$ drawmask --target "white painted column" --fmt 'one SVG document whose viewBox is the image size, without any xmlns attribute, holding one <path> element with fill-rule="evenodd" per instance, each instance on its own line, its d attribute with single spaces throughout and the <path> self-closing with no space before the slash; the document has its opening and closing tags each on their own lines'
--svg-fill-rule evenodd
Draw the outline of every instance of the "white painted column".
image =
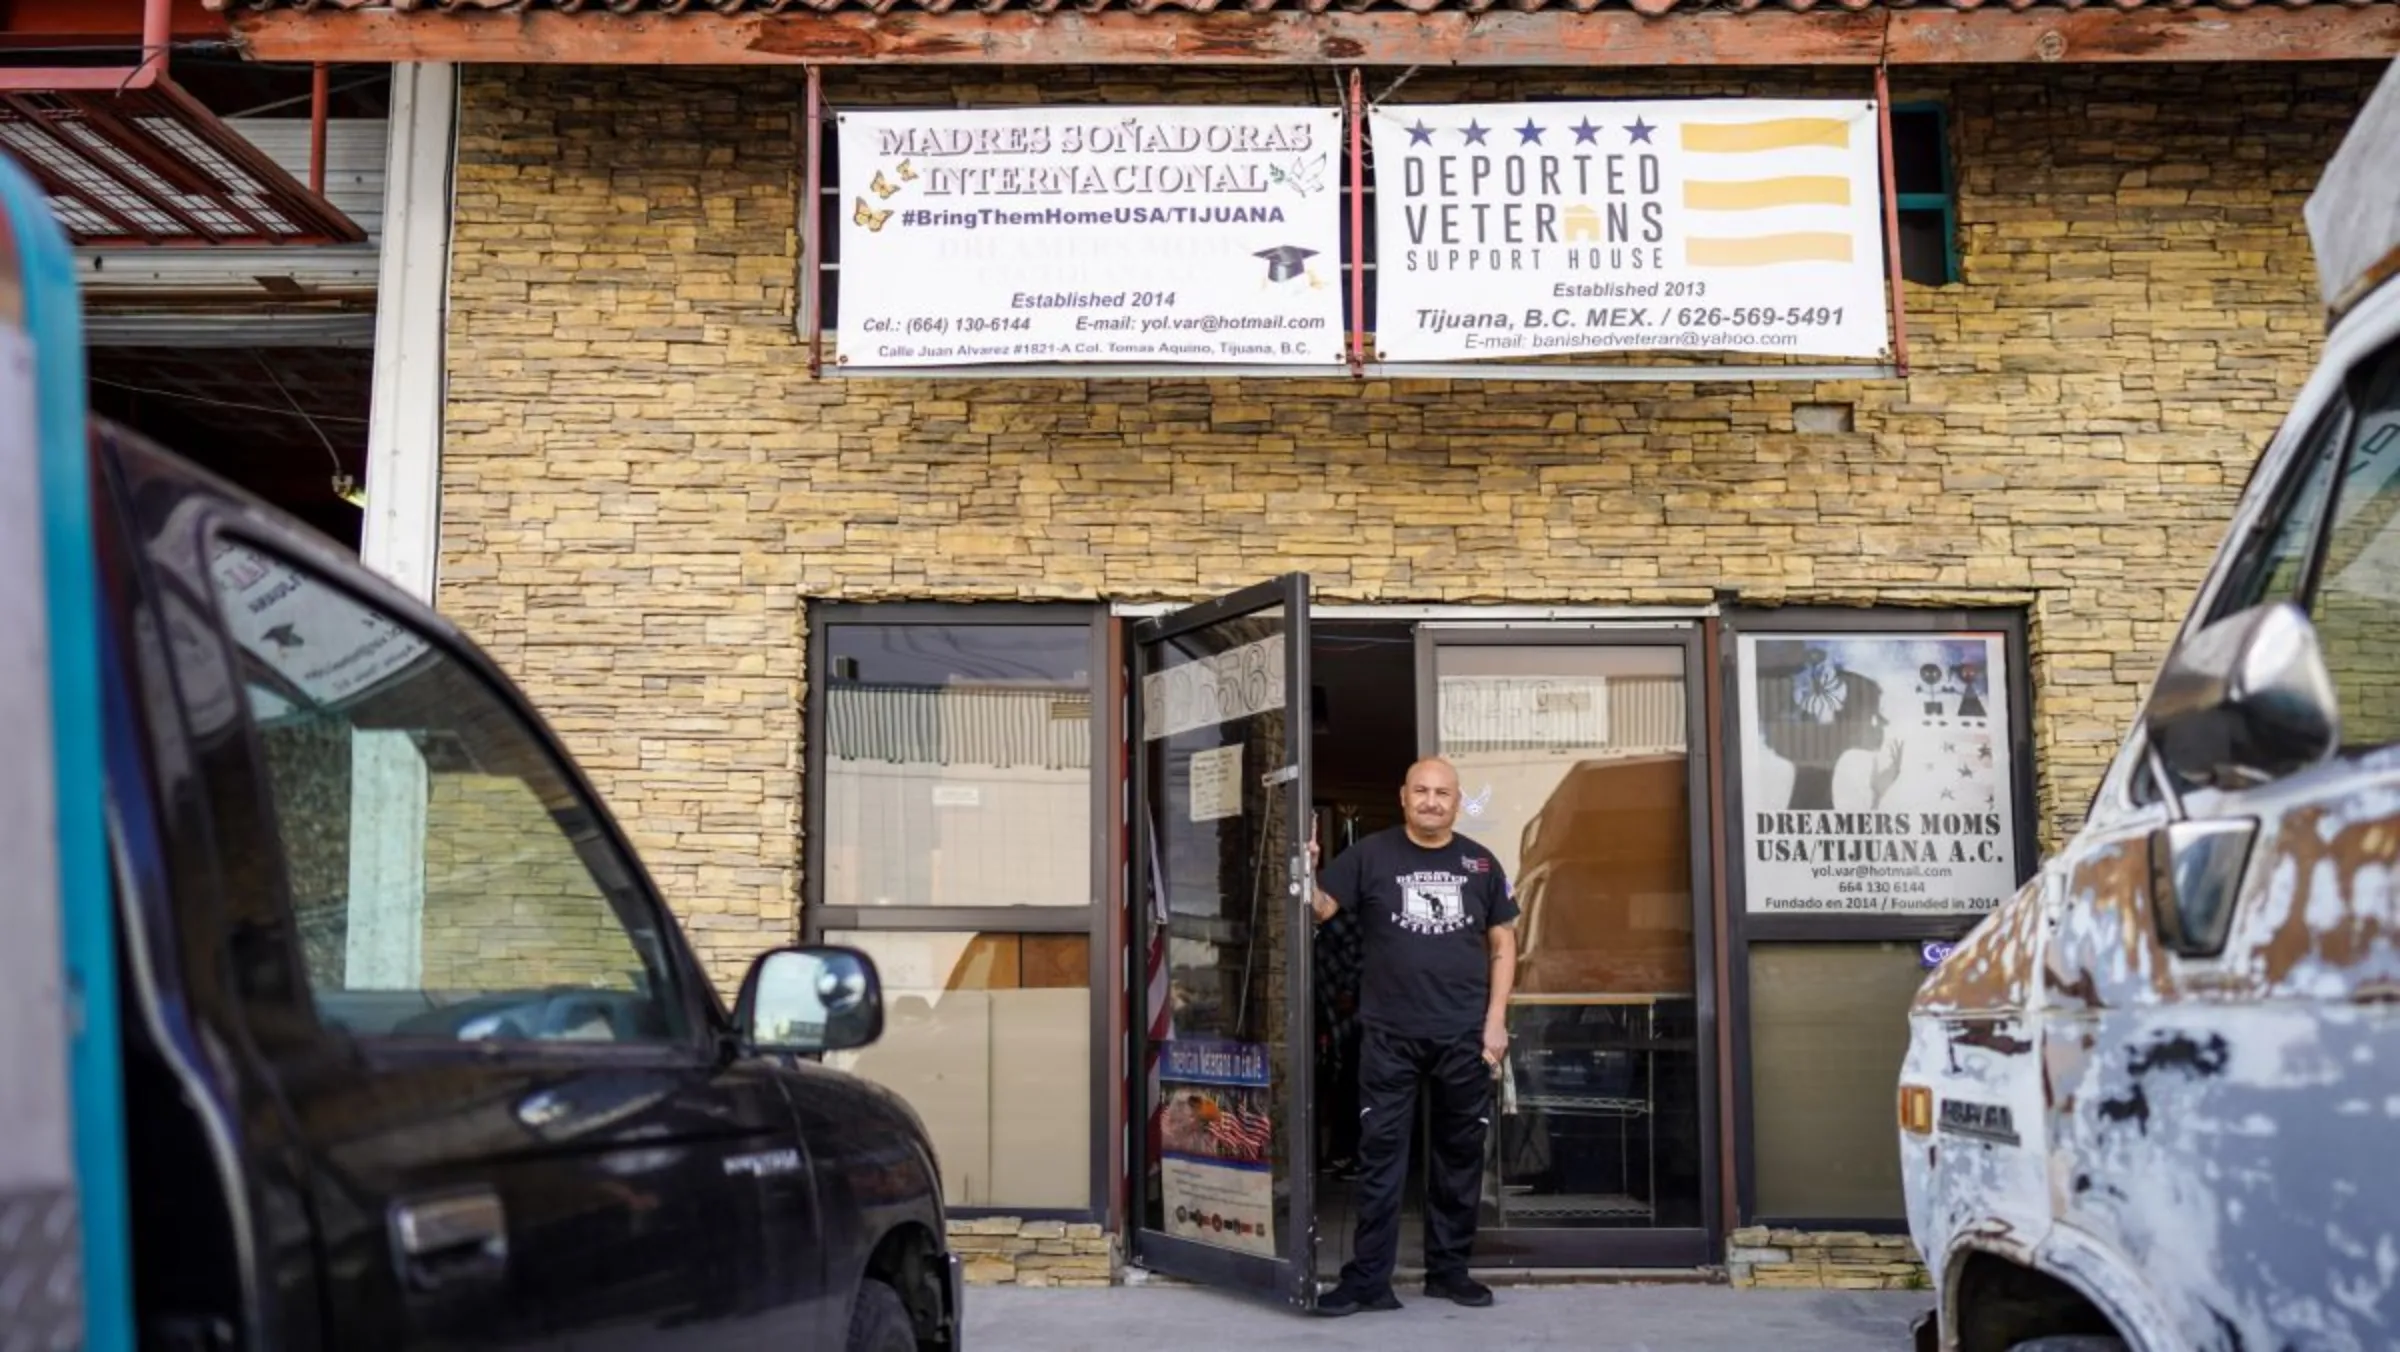
<svg viewBox="0 0 2400 1352">
<path fill-rule="evenodd" d="M 448 64 L 404 63 L 393 67 L 362 551 L 362 563 L 422 600 L 432 602 L 438 577 L 441 449 L 445 392 L 445 346 L 457 122 L 457 68 Z M 345 958 L 347 985 L 354 990 L 421 988 L 429 781 L 425 763 L 405 731 L 352 731 L 349 873 Z"/>
<path fill-rule="evenodd" d="M 432 601 L 437 577 L 446 326 L 457 124 L 457 69 L 451 64 L 406 63 L 393 66 L 384 214 L 366 477 L 362 562 L 420 599 Z"/>
</svg>

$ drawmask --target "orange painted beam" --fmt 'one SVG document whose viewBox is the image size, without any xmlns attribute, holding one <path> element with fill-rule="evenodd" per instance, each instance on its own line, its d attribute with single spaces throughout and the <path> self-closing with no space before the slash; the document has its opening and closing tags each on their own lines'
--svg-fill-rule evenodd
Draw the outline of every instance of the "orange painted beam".
<svg viewBox="0 0 2400 1352">
<path fill-rule="evenodd" d="M 1631 10 L 1348 13 L 1077 10 L 925 13 L 635 14 L 370 9 L 248 12 L 233 17 L 235 36 L 255 59 L 277 61 L 690 65 L 901 64 L 958 65 L 1437 65 L 1538 67 L 1900 65 L 2161 61 L 2334 61 L 2400 57 L 2400 5 L 2323 4 L 2303 7 L 2038 10 L 1919 8 L 1889 11 L 1707 11 L 1647 17 Z"/>
<path fill-rule="evenodd" d="M 144 33 L 144 0 L 0 0 L 0 48 L 34 50 L 47 47 L 122 44 L 130 47 L 138 45 Z M 231 31 L 225 14 L 208 9 L 203 0 L 172 0 L 168 15 L 168 36 L 175 41 L 227 39 Z"/>
</svg>

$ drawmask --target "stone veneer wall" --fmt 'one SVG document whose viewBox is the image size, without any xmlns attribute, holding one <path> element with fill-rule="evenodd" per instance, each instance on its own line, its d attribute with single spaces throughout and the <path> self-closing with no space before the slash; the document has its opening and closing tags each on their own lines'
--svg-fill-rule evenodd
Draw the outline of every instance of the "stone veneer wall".
<svg viewBox="0 0 2400 1352">
<path fill-rule="evenodd" d="M 2321 331 L 2299 208 L 2375 71 L 2361 65 L 2264 68 L 2110 67 L 1901 71 L 1894 95 L 1950 109 L 1965 284 L 1907 292 L 1915 370 L 1906 380 L 1797 384 L 1544 384 L 1450 380 L 811 380 L 792 325 L 801 221 L 800 79 L 797 72 L 560 67 L 464 70 L 451 294 L 439 603 L 528 687 L 608 796 L 720 981 L 798 925 L 804 615 L 810 600 L 1195 599 L 1300 568 L 1328 601 L 1704 604 L 1725 587 L 1753 603 L 2023 605 L 2031 615 L 2041 838 L 2050 847 L 2071 827 L 2142 696 L 2256 451 L 2315 358 Z M 1329 101 L 1334 89 L 1318 72 L 876 70 L 829 72 L 834 105 Z M 1507 99 L 1529 94 L 1862 93 L 1847 72 L 1426 72 L 1407 85 L 1406 100 Z M 1849 405 L 1851 432 L 1799 432 L 1802 404 Z"/>
<path fill-rule="evenodd" d="M 1920 1255 L 1908 1237 L 1848 1232 L 1813 1232 L 1749 1226 L 1732 1233 L 1725 1266 L 1731 1282 L 1738 1287 L 1873 1290 L 1927 1289 L 1931 1283 Z"/>
<path fill-rule="evenodd" d="M 1105 1287 L 1113 1283 L 1120 1267 L 1117 1240 L 1097 1224 L 994 1217 L 953 1221 L 949 1227 L 951 1243 L 964 1262 L 967 1281 L 976 1285 L 1013 1284 L 1031 1287 Z"/>
</svg>

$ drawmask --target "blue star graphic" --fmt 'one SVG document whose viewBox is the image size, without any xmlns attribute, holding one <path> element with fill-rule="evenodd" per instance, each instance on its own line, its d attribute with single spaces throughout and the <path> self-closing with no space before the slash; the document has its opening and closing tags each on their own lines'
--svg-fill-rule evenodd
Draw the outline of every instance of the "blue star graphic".
<svg viewBox="0 0 2400 1352">
<path fill-rule="evenodd" d="M 1538 144 L 1544 129 L 1539 126 L 1529 117 L 1527 122 L 1516 130 L 1521 139 L 1519 144 Z"/>
<path fill-rule="evenodd" d="M 1475 145 L 1483 145 L 1489 129 L 1484 128 L 1474 121 L 1470 121 L 1462 131 L 1462 135 L 1466 144 Z"/>
<path fill-rule="evenodd" d="M 1651 144 L 1651 135 L 1657 129 L 1638 118 L 1626 128 L 1632 143 Z"/>
<path fill-rule="evenodd" d="M 1410 145 L 1430 145 L 1432 141 L 1432 130 L 1424 125 L 1421 120 L 1407 128 L 1410 139 Z"/>
<path fill-rule="evenodd" d="M 1577 144 L 1594 144 L 1598 133 L 1602 128 L 1591 123 L 1587 117 L 1581 120 L 1571 129 L 1575 132 Z"/>
</svg>

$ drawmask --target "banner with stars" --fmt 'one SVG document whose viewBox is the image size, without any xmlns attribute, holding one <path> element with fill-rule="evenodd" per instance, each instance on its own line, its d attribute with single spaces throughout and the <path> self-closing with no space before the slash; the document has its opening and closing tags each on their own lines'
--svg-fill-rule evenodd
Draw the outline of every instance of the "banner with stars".
<svg viewBox="0 0 2400 1352">
<path fill-rule="evenodd" d="M 836 325 L 839 365 L 854 368 L 1071 363 L 1337 365 L 1345 360 L 1339 217 L 1344 136 L 1338 109 L 1287 107 L 1055 107 L 982 110 L 844 111 L 837 116 L 840 200 Z"/>
<path fill-rule="evenodd" d="M 1871 102 L 1694 99 L 1689 101 L 1389 106 L 1370 113 L 1376 193 L 1376 349 L 1387 361 L 1434 361 L 1636 351 L 1771 353 L 1795 357 L 1868 358 L 1889 353 L 1878 124 Z"/>
<path fill-rule="evenodd" d="M 1742 806 L 1740 824 L 1747 909 L 1757 914 L 1948 915 L 1990 911 L 2018 888 L 2018 838 L 2006 644 L 1999 632 L 1743 635 L 1737 647 Z"/>
</svg>

